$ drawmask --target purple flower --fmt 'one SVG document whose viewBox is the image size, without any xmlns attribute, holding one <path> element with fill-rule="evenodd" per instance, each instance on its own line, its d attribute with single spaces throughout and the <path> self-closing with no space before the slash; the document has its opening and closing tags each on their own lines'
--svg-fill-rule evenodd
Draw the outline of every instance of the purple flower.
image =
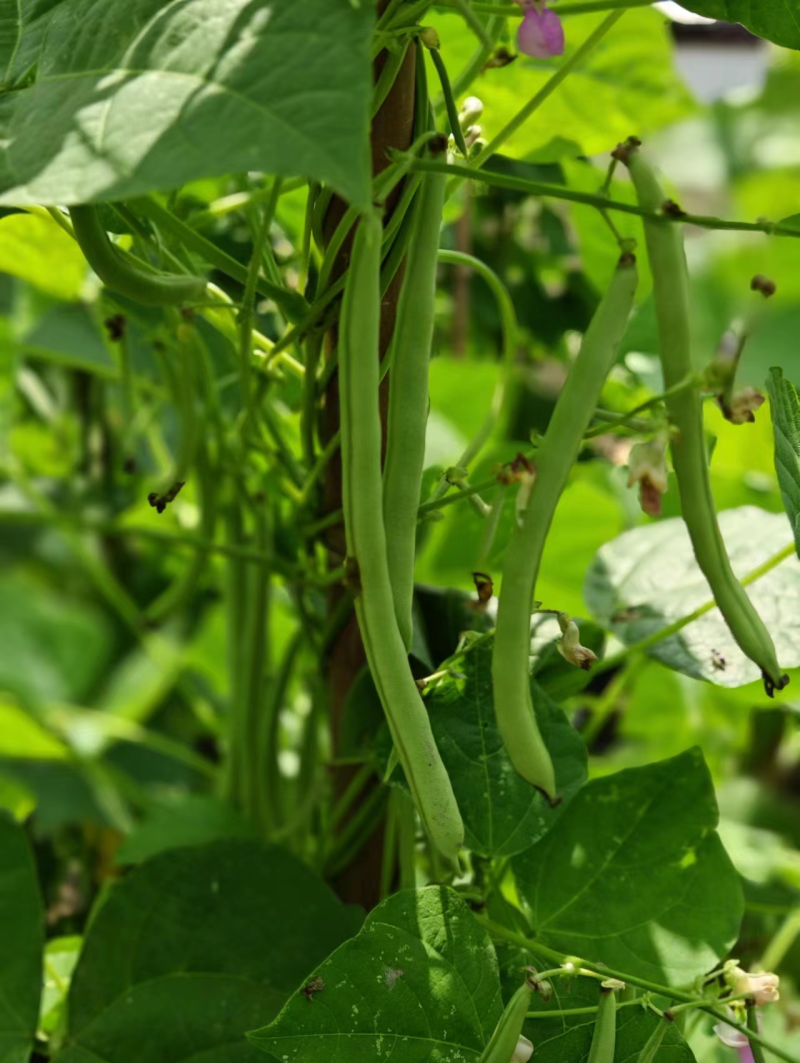
<svg viewBox="0 0 800 1063">
<path fill-rule="evenodd" d="M 565 42 L 563 27 L 559 16 L 540 3 L 534 3 L 527 7 L 518 34 L 518 48 L 524 54 L 538 58 L 548 58 L 563 54 Z"/>
</svg>

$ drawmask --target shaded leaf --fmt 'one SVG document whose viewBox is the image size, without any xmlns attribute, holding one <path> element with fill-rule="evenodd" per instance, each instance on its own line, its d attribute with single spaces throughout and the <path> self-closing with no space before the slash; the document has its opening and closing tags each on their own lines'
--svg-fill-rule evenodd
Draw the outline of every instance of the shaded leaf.
<svg viewBox="0 0 800 1063">
<path fill-rule="evenodd" d="M 534 698 L 540 730 L 553 759 L 561 804 L 553 810 L 542 795 L 516 772 L 502 743 L 494 711 L 491 670 L 492 653 L 489 647 L 471 653 L 456 665 L 465 678 L 443 680 L 426 699 L 433 732 L 452 783 L 465 826 L 467 848 L 484 857 L 510 856 L 524 851 L 546 834 L 560 818 L 586 778 L 586 749 L 582 738 L 572 727 L 561 709 L 539 687 L 534 687 Z"/>
<path fill-rule="evenodd" d="M 165 850 L 185 846 L 202 845 L 228 838 L 252 837 L 255 833 L 253 825 L 242 817 L 230 804 L 212 796 L 194 794 L 153 806 L 123 842 L 116 854 L 116 862 L 120 864 L 138 864 Z"/>
<path fill-rule="evenodd" d="M 798 552 L 800 555 L 800 402 L 795 386 L 785 378 L 780 368 L 772 368 L 767 384 L 775 438 L 775 465 L 784 504 L 794 534 Z"/>
<path fill-rule="evenodd" d="M 112 358 L 89 307 L 81 303 L 56 306 L 36 320 L 35 324 L 22 338 L 23 349 L 26 353 L 56 364 L 81 369 L 106 377 L 117 377 L 119 373 L 118 366 Z"/>
<path fill-rule="evenodd" d="M 570 805 L 555 831 L 529 851 L 513 859 L 513 867 L 518 889 L 530 911 L 537 937 L 550 946 L 650 980 L 673 985 L 683 984 L 714 967 L 736 940 L 744 908 L 740 880 L 716 832 L 718 812 L 711 778 L 700 751 L 695 748 L 669 760 L 615 774 L 589 783 Z"/>
<path fill-rule="evenodd" d="M 328 1063 L 335 1058 L 351 1063 L 370 1063 L 391 1057 L 392 1063 L 424 1063 L 428 1060 L 477 1063 L 503 1010 L 496 957 L 492 944 L 463 901 L 451 890 L 441 886 L 417 891 L 406 891 L 392 896 L 368 915 L 360 935 L 343 945 L 313 973 L 324 986 L 310 1001 L 299 989 L 273 1024 L 249 1035 L 252 1042 L 286 1063 Z"/>
<path fill-rule="evenodd" d="M 0 201 L 7 203 L 74 203 L 118 199 L 176 187 L 196 179 L 246 171 L 304 175 L 331 183 L 337 191 L 362 207 L 369 203 L 369 110 L 372 83 L 369 45 L 374 6 L 314 0 L 190 0 L 165 6 L 160 0 L 134 0 L 122 6 L 115 0 L 64 0 L 52 13 L 42 42 L 36 83 L 3 101 L 4 152 L 0 162 Z"/>
<path fill-rule="evenodd" d="M 710 588 L 696 562 L 689 537 L 682 520 L 674 518 L 632 529 L 601 548 L 586 575 L 585 598 L 594 616 L 626 644 L 633 644 L 689 614 L 712 599 Z M 716 607 L 673 636 L 658 643 L 647 652 L 682 673 L 728 687 L 740 686 L 761 678 L 759 669 L 740 651 Z M 795 606 L 800 596 L 800 561 L 791 557 L 747 588 L 747 593 L 774 639 L 783 668 L 800 666 L 800 610 Z M 735 572 L 740 579 L 781 551 L 790 540 L 784 517 L 751 506 L 720 512 L 719 525 Z"/>
<path fill-rule="evenodd" d="M 34 861 L 25 833 L 6 813 L 0 811 L 0 923 L 3 945 L 0 951 L 0 1063 L 28 1063 L 38 1022 L 42 976 L 42 953 L 44 945 L 44 916 Z"/>
<path fill-rule="evenodd" d="M 68 995 L 68 1037 L 58 1057 L 61 1063 L 89 1061 L 175 1063 L 201 1054 L 206 1063 L 228 1063 L 259 1059 L 257 1051 L 246 1043 L 245 1031 L 276 1014 L 292 990 L 317 963 L 360 925 L 360 912 L 342 907 L 331 892 L 288 852 L 249 841 L 225 841 L 203 848 L 165 852 L 137 869 L 115 888 L 93 919 Z"/>
</svg>

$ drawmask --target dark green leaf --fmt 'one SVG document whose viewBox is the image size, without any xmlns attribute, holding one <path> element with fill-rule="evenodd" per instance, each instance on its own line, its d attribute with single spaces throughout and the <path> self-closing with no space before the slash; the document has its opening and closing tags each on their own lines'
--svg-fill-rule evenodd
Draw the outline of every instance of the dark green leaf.
<svg viewBox="0 0 800 1063">
<path fill-rule="evenodd" d="M 767 384 L 775 438 L 775 464 L 783 500 L 794 534 L 798 552 L 800 555 L 800 402 L 795 386 L 785 378 L 780 368 L 772 368 Z"/>
<path fill-rule="evenodd" d="M 589 783 L 571 804 L 558 825 L 540 844 L 513 860 L 514 873 L 538 937 L 548 945 L 634 975 L 673 985 L 686 983 L 712 968 L 736 940 L 743 911 L 743 899 L 739 879 L 716 832 L 718 813 L 712 782 L 700 750 L 694 749 L 674 758 L 641 768 L 631 769 Z"/>
<path fill-rule="evenodd" d="M 593 615 L 626 644 L 631 645 L 684 617 L 712 599 L 710 588 L 696 562 L 684 522 L 676 518 L 634 528 L 601 548 L 587 573 L 584 594 Z M 655 644 L 649 652 L 667 665 L 687 675 L 730 687 L 741 686 L 760 678 L 759 669 L 740 651 L 716 607 L 670 638 Z M 800 666 L 800 613 L 787 605 L 800 597 L 800 563 L 792 556 L 747 588 L 748 594 L 773 637 L 783 668 Z M 740 579 L 781 551 L 791 541 L 784 517 L 752 506 L 723 511 L 719 516 L 720 528 L 736 574 Z"/>
<path fill-rule="evenodd" d="M 739 22 L 756 35 L 786 47 L 800 50 L 800 3 L 796 0 L 770 0 L 766 2 L 757 3 L 752 0 L 682 0 L 683 6 L 689 10 L 707 17 L 730 22 Z"/>
<path fill-rule="evenodd" d="M 28 1063 L 38 1022 L 42 977 L 42 955 L 44 944 L 44 915 L 33 857 L 24 832 L 5 812 L 0 811 L 0 933 L 3 945 L 0 949 L 0 1063 Z"/>
<path fill-rule="evenodd" d="M 138 864 L 165 850 L 184 846 L 201 845 L 227 838 L 253 837 L 254 831 L 252 824 L 246 820 L 229 804 L 214 797 L 195 794 L 153 806 L 141 822 L 122 843 L 116 855 L 117 864 Z"/>
<path fill-rule="evenodd" d="M 43 360 L 72 368 L 77 368 L 106 377 L 118 377 L 118 366 L 112 358 L 89 307 L 81 303 L 56 306 L 37 320 L 32 329 L 22 337 L 23 348 L 25 352 Z"/>
<path fill-rule="evenodd" d="M 342 907 L 330 891 L 288 852 L 245 840 L 219 842 L 208 847 L 165 852 L 132 872 L 112 893 L 93 919 L 70 989 L 68 1003 L 69 1029 L 59 1062 L 174 1063 L 202 1054 L 206 1063 L 238 1063 L 261 1058 L 245 1039 L 245 1032 L 276 1014 L 290 993 L 314 966 L 360 925 L 360 912 Z"/>
<path fill-rule="evenodd" d="M 4 156 L 0 161 L 0 199 L 6 203 L 72 203 L 118 199 L 176 187 L 196 179 L 244 171 L 299 174 L 327 182 L 360 207 L 369 204 L 369 110 L 372 84 L 369 45 L 375 5 L 317 0 L 192 0 L 165 6 L 161 0 L 134 0 L 121 6 L 116 0 L 64 0 L 52 14 L 39 56 L 37 83 L 4 101 Z"/>
<path fill-rule="evenodd" d="M 473 651 L 456 666 L 465 678 L 443 680 L 426 699 L 434 736 L 451 779 L 465 826 L 467 847 L 483 857 L 511 856 L 529 848 L 553 827 L 586 778 L 586 752 L 583 740 L 572 727 L 561 709 L 541 689 L 533 687 L 538 722 L 544 739 L 553 758 L 559 793 L 565 800 L 553 810 L 544 797 L 516 772 L 505 750 L 497 727 L 492 694 L 491 648 Z"/>
<path fill-rule="evenodd" d="M 342 946 L 313 973 L 324 985 L 311 1001 L 299 990 L 273 1024 L 251 1034 L 252 1042 L 286 1063 L 329 1063 L 333 1059 L 354 1063 L 370 1063 L 391 1057 L 392 1063 L 425 1063 L 429 1060 L 477 1063 L 503 1009 L 497 963 L 493 945 L 461 899 L 447 888 L 433 887 L 418 891 L 407 891 L 394 895 L 368 915 L 360 935 Z"/>
</svg>

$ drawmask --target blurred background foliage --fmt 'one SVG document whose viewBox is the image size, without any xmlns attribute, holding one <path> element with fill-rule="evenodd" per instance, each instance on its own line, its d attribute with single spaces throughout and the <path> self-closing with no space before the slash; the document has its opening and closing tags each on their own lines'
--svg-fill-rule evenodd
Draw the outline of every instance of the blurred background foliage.
<svg viewBox="0 0 800 1063">
<path fill-rule="evenodd" d="M 165 357 L 163 318 L 103 293 L 73 241 L 47 215 L 8 211 L 0 221 L 0 806 L 33 824 L 54 943 L 48 956 L 51 989 L 66 982 L 91 900 L 124 866 L 175 843 L 255 833 L 256 826 L 217 799 L 228 708 L 236 678 L 237 617 L 231 615 L 225 546 L 197 548 L 217 531 L 203 523 L 211 490 L 223 499 L 238 475 L 269 499 L 279 559 L 266 642 L 268 673 L 275 678 L 300 629 L 311 635 L 297 642 L 297 665 L 281 694 L 279 734 L 284 843 L 311 862 L 324 820 L 328 749 L 319 664 L 326 589 L 292 583 L 290 568 L 306 546 L 273 463 L 191 477 L 164 515 L 149 507 L 146 496 L 169 481 L 186 446 L 200 463 L 216 417 L 235 419 L 237 371 L 212 328 L 196 320 L 180 368 Z M 588 61 L 505 147 L 514 158 L 492 163 L 553 183 L 597 191 L 605 179 L 608 146 L 634 132 L 649 144 L 684 210 L 743 220 L 787 218 L 800 213 L 800 57 L 727 26 L 672 24 L 661 10 L 631 10 Z M 716 781 L 725 844 L 747 884 L 748 906 L 740 959 L 754 963 L 769 945 L 787 980 L 800 984 L 800 730 L 800 670 L 774 703 L 755 682 L 733 688 L 688 677 L 647 656 L 598 676 L 565 703 L 591 744 L 590 773 L 599 775 L 702 747 Z M 450 202 L 443 246 L 475 254 L 501 275 L 512 295 L 521 327 L 507 412 L 472 479 L 482 481 L 545 427 L 567 365 L 612 270 L 617 245 L 596 210 L 474 186 Z M 743 356 L 742 378 L 760 388 L 772 364 L 800 383 L 800 242 L 757 234 L 688 230 L 694 338 L 700 367 L 712 358 L 722 335 L 747 308 L 750 276 L 765 273 L 779 286 Z M 426 480 L 431 487 L 479 427 L 502 369 L 500 316 L 490 290 L 461 267 L 442 266 L 432 377 Z M 624 474 L 629 441 L 609 435 L 578 465 L 557 512 L 538 593 L 547 605 L 590 620 L 585 580 L 599 550 L 621 534 L 649 525 Z M 514 509 L 508 500 L 493 545 L 485 550 L 484 520 L 467 505 L 450 506 L 422 529 L 417 655 L 423 675 L 453 650 L 460 630 L 478 622 L 463 609 L 475 567 L 496 574 Z M 706 429 L 715 442 L 710 474 L 720 511 L 749 506 L 782 514 L 767 406 L 753 424 L 734 428 L 709 404 Z M 252 246 L 251 218 L 231 206 L 259 177 L 197 182 L 170 198 L 173 209 L 237 258 L 247 262 Z M 636 312 L 604 400 L 611 410 L 623 410 L 661 391 L 649 277 L 644 276 Z M 508 67 L 487 70 L 471 89 L 484 102 L 483 133 L 489 139 L 552 72 L 552 64 L 520 57 Z M 308 190 L 282 195 L 271 235 L 275 260 L 290 286 L 296 282 Z M 433 17 L 446 63 L 456 73 L 474 51 L 474 39 L 459 18 L 442 10 Z M 797 564 L 777 570 L 775 620 L 799 646 L 796 609 Z M 300 386 L 288 373 L 271 382 L 285 438 L 299 440 Z M 198 382 L 190 439 L 179 397 L 182 374 L 198 372 L 191 344 L 201 344 L 211 381 Z M 782 1035 L 798 1049 L 800 1004 L 788 991 Z M 570 51 L 593 30 L 598 15 L 567 19 Z M 284 327 L 276 305 L 260 303 L 258 328 L 273 337 Z M 698 1033 L 698 1060 L 725 1059 L 723 1046 Z M 60 997 L 55 989 L 45 998 L 42 1029 L 52 1028 Z M 368 694 L 351 698 L 354 728 L 372 709 Z M 663 586 L 671 583 L 669 549 L 656 557 Z M 665 499 L 665 520 L 680 513 L 673 483 Z M 619 215 L 623 235 L 638 236 L 638 220 Z M 632 198 L 623 176 L 611 186 L 614 198 Z M 114 214 L 110 227 L 128 233 L 124 217 Z M 235 299 L 236 285 L 218 278 Z"/>
</svg>

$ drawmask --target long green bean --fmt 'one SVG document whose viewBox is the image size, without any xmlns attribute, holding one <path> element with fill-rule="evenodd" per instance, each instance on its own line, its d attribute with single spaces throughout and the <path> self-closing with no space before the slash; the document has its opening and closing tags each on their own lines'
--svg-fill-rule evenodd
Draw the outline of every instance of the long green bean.
<svg viewBox="0 0 800 1063">
<path fill-rule="evenodd" d="M 655 306 L 660 338 L 661 355 L 669 418 L 676 430 L 671 442 L 672 459 L 678 483 L 682 512 L 698 563 L 709 584 L 721 613 L 740 649 L 761 668 L 767 694 L 771 697 L 788 683 L 780 668 L 772 638 L 733 572 L 719 528 L 711 488 L 704 434 L 702 403 L 698 389 L 677 386 L 692 374 L 689 278 L 681 233 L 677 228 L 657 218 L 667 199 L 652 169 L 639 150 L 638 142 L 633 138 L 618 150 L 621 159 L 628 165 L 640 207 L 656 217 L 646 218 L 644 224 L 647 247 L 653 274 Z"/>
<path fill-rule="evenodd" d="M 628 321 L 637 284 L 637 272 L 633 255 L 623 255 L 610 285 L 586 333 L 581 350 L 569 374 L 537 455 L 537 477 L 521 522 L 516 528 L 507 552 L 499 604 L 493 663 L 494 702 L 499 728 L 510 757 L 518 772 L 553 801 L 558 797 L 552 760 L 539 732 L 531 696 L 529 670 L 531 608 L 544 545 L 560 497 L 581 446 L 583 436 L 591 420 L 607 374 L 613 365 Z"/>
<path fill-rule="evenodd" d="M 396 749 L 427 834 L 435 847 L 454 862 L 463 840 L 463 826 L 447 772 L 436 747 L 427 713 L 411 674 L 404 644 L 396 619 L 387 558 L 382 496 L 381 449 L 381 426 L 379 408 L 379 352 L 381 305 L 380 283 L 382 226 L 377 213 L 363 217 L 357 230 L 340 319 L 339 360 L 341 409 L 343 504 L 348 555 L 357 568 L 360 587 L 356 600 L 356 611 L 369 665 L 385 712 Z"/>
</svg>

